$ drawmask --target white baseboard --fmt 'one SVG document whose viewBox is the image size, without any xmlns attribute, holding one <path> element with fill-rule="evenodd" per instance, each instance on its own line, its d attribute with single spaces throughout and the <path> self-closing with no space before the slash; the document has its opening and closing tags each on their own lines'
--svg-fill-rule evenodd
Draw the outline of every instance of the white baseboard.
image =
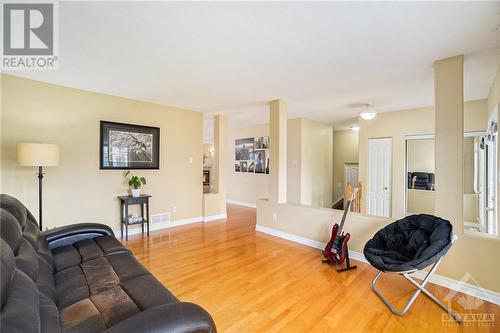
<svg viewBox="0 0 500 333">
<path fill-rule="evenodd" d="M 315 248 L 323 250 L 325 247 L 325 243 L 306 238 L 285 232 L 271 228 L 259 225 L 256 225 L 256 230 L 271 235 L 288 240 Z"/>
<path fill-rule="evenodd" d="M 234 200 L 228 199 L 225 201 L 230 204 L 233 204 L 246 207 L 252 208 L 256 208 L 256 204 L 248 203 Z"/>
<path fill-rule="evenodd" d="M 185 225 L 195 223 L 203 222 L 203 216 L 199 216 L 197 217 L 191 218 L 173 221 L 162 222 L 158 223 L 150 223 L 150 231 L 154 231 L 164 229 Z M 133 235 L 141 233 L 141 229 L 140 225 L 137 226 L 129 227 L 128 235 Z M 114 233 L 117 238 L 121 236 L 121 230 L 115 230 Z M 123 232 L 125 237 L 125 227 Z M 146 233 L 146 226 L 144 226 Z"/>
<path fill-rule="evenodd" d="M 433 274 L 429 281 L 437 285 L 469 295 L 495 304 L 500 305 L 500 293 L 490 290 L 482 288 L 476 285 L 469 284 L 462 281 L 455 280 L 441 275 Z M 267 234 L 315 248 L 323 250 L 326 245 L 325 243 L 306 238 L 271 228 L 259 225 L 256 225 L 256 230 Z M 352 259 L 367 263 L 368 262 L 362 253 L 350 250 L 349 253 Z M 427 273 L 423 271 L 419 271 L 413 274 L 414 278 L 423 279 Z"/>
<path fill-rule="evenodd" d="M 221 213 L 223 214 L 214 215 L 203 217 L 203 222 L 209 222 L 221 220 L 227 219 L 227 214 L 225 213 Z"/>
</svg>

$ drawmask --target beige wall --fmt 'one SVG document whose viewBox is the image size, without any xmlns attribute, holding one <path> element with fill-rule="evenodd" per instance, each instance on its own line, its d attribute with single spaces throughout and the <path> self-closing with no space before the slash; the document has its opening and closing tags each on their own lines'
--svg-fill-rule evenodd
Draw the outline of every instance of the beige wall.
<svg viewBox="0 0 500 333">
<path fill-rule="evenodd" d="M 134 173 L 147 177 L 148 183 L 142 190 L 151 195 L 151 214 L 171 212 L 173 221 L 202 216 L 202 114 L 171 107 L 101 94 L 2 75 L 2 100 L 1 149 L 2 191 L 18 198 L 37 216 L 37 181 L 34 168 L 17 166 L 16 145 L 21 142 L 39 142 L 60 144 L 60 166 L 47 168 L 44 180 L 44 225 L 48 227 L 60 226 L 80 222 L 96 222 L 106 224 L 119 231 L 119 205 L 116 196 L 128 193 L 128 187 L 123 178 L 123 170 L 99 170 L 99 121 L 103 120 L 161 127 L 160 170 L 135 170 Z M 177 213 L 171 211 L 175 205 Z"/>
<path fill-rule="evenodd" d="M 269 136 L 269 124 L 263 124 L 242 128 L 233 128 L 228 131 L 227 150 L 227 199 L 256 205 L 257 199 L 269 197 L 269 175 L 265 174 L 256 174 L 235 172 L 234 166 L 235 162 L 235 140 L 237 139 L 264 136 Z"/>
<path fill-rule="evenodd" d="M 500 103 L 500 66 L 497 70 L 496 76 L 489 93 L 487 101 L 488 119 L 491 114 L 496 106 Z"/>
<path fill-rule="evenodd" d="M 464 218 L 463 216 L 464 221 L 478 223 L 479 221 L 478 203 L 479 201 L 478 194 L 464 194 L 463 199 L 463 212 Z"/>
<path fill-rule="evenodd" d="M 434 139 L 424 140 L 425 139 L 417 140 L 408 140 L 407 147 L 408 169 L 409 172 L 421 172 L 434 173 L 434 154 L 435 148 Z"/>
<path fill-rule="evenodd" d="M 392 137 L 392 153 L 392 217 L 399 218 L 404 216 L 406 175 L 405 172 L 405 146 L 406 136 L 413 135 L 417 135 L 434 134 L 434 107 L 422 108 L 394 112 L 380 113 L 374 119 L 367 121 L 360 119 L 359 144 L 359 157 L 360 179 L 365 185 L 368 175 L 367 165 L 368 163 L 368 139 L 375 138 Z M 486 122 L 486 100 L 478 100 L 464 103 L 464 131 L 480 131 L 485 130 Z M 362 212 L 366 213 L 366 194 L 362 202 Z"/>
<path fill-rule="evenodd" d="M 333 131 L 333 197 L 333 203 L 334 203 L 344 196 L 345 172 L 344 167 L 346 163 L 358 163 L 359 151 L 358 145 L 359 143 L 359 133 L 351 130 L 345 130 L 341 131 Z"/>
<path fill-rule="evenodd" d="M 288 119 L 287 150 L 287 203 L 300 204 L 301 202 L 301 171 L 302 149 L 302 118 Z"/>
<path fill-rule="evenodd" d="M 332 149 L 333 133 L 332 126 L 307 119 L 303 119 L 302 126 L 302 136 L 301 181 L 301 203 L 305 205 L 324 207 L 332 207 Z"/>
<path fill-rule="evenodd" d="M 331 207 L 332 203 L 332 138 L 332 126 L 304 118 L 296 118 L 288 120 L 287 147 L 287 202 L 291 203 L 309 205 L 323 207 Z"/>
<path fill-rule="evenodd" d="M 435 212 L 435 191 L 431 191 L 415 189 L 408 189 L 407 195 L 408 197 L 408 205 L 407 209 L 409 214 L 420 214 L 424 213 L 433 215 Z"/>
</svg>

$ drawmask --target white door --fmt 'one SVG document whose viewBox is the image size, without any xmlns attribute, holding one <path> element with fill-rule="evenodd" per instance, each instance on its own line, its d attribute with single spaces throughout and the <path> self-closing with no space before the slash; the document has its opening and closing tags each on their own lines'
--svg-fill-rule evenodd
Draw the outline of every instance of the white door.
<svg viewBox="0 0 500 333">
<path fill-rule="evenodd" d="M 357 187 L 358 185 L 359 166 L 358 164 L 350 163 L 346 163 L 345 166 L 345 182 L 344 187 L 345 189 L 349 183 L 353 187 Z"/>
<path fill-rule="evenodd" d="M 385 138 L 381 139 L 369 139 L 368 182 L 368 214 L 378 216 L 387 217 L 391 217 L 391 182 L 392 172 L 391 168 L 392 164 L 392 138 Z"/>
</svg>

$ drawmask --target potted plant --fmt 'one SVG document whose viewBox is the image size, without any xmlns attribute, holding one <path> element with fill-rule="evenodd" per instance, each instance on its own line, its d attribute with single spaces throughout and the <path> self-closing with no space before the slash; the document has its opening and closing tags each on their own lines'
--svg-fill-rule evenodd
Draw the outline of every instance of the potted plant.
<svg viewBox="0 0 500 333">
<path fill-rule="evenodd" d="M 139 188 L 143 185 L 146 185 L 146 178 L 144 177 L 139 177 L 132 174 L 131 174 L 130 170 L 127 170 L 124 175 L 124 179 L 130 175 L 130 179 L 129 179 L 128 183 L 131 188 L 132 197 L 139 197 L 141 189 Z"/>
</svg>

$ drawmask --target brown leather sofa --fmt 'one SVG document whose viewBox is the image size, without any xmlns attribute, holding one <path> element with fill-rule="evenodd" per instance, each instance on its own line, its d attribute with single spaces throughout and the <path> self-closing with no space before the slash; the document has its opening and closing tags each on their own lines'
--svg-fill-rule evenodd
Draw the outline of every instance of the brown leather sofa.
<svg viewBox="0 0 500 333">
<path fill-rule="evenodd" d="M 150 274 L 114 236 L 110 227 L 98 224 L 76 224 L 40 233 L 36 220 L 23 204 L 13 197 L 1 194 L 0 198 L 1 268 L 1 296 L 0 329 L 1 333 L 14 332 L 25 333 L 92 332 L 217 332 L 210 314 L 196 304 L 181 302 Z"/>
</svg>

